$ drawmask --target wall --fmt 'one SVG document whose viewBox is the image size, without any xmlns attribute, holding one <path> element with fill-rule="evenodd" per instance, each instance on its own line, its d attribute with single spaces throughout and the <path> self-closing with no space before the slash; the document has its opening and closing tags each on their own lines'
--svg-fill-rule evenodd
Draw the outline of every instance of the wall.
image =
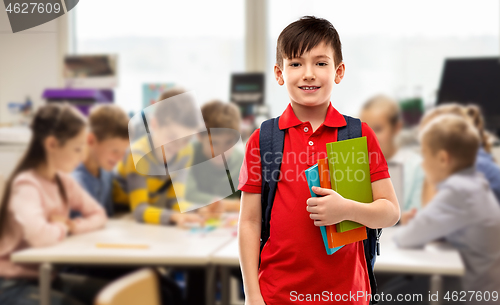
<svg viewBox="0 0 500 305">
<path fill-rule="evenodd" d="M 34 103 L 35 107 L 43 103 L 41 96 L 45 88 L 62 86 L 62 60 L 67 51 L 68 33 L 68 14 L 36 27 L 17 33 L 12 33 L 7 14 L 2 3 L 0 5 L 0 124 L 12 123 L 13 117 L 8 111 L 7 106 L 9 102 L 23 102 L 28 95 Z"/>
</svg>

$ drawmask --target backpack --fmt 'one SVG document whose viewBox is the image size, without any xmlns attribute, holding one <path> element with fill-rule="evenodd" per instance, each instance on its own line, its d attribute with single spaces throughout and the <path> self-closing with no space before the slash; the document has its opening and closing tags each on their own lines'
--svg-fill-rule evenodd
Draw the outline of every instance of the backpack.
<svg viewBox="0 0 500 305">
<path fill-rule="evenodd" d="M 278 117 L 267 120 L 262 123 L 260 129 L 260 137 L 259 141 L 260 147 L 260 153 L 262 168 L 262 181 L 261 204 L 262 211 L 261 230 L 261 237 L 260 250 L 261 252 L 269 237 L 270 233 L 270 227 L 271 213 L 278 182 L 283 154 L 284 142 L 284 131 L 279 129 L 279 115 Z M 377 255 L 380 255 L 380 248 L 379 239 L 383 229 L 372 229 L 367 227 L 367 238 L 363 241 L 365 257 L 369 276 L 372 295 L 372 304 L 377 304 L 378 302 L 374 300 L 374 296 L 377 292 L 377 286 L 373 270 Z M 338 141 L 361 137 L 362 133 L 361 120 L 344 115 L 347 125 L 343 127 L 338 128 Z"/>
</svg>

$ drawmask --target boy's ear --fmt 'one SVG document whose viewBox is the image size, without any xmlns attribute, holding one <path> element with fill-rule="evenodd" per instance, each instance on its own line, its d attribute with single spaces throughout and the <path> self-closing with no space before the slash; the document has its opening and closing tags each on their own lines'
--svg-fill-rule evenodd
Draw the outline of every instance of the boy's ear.
<svg viewBox="0 0 500 305">
<path fill-rule="evenodd" d="M 447 166 L 449 165 L 451 161 L 450 154 L 446 151 L 444 149 L 440 149 L 442 150 L 439 150 L 437 156 L 440 164 Z"/>
<path fill-rule="evenodd" d="M 345 69 L 345 65 L 342 61 L 337 68 L 336 71 L 335 80 L 334 80 L 336 84 L 339 84 L 343 78 L 344 77 Z"/>
<path fill-rule="evenodd" d="M 274 70 L 275 78 L 279 85 L 282 86 L 284 83 L 283 74 L 281 68 L 276 64 L 275 63 Z"/>
</svg>

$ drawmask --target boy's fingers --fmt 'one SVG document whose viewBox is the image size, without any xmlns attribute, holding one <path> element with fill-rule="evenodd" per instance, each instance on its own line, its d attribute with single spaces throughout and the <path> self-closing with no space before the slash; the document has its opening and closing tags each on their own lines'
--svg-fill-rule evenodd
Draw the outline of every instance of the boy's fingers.
<svg viewBox="0 0 500 305">
<path fill-rule="evenodd" d="M 312 189 L 315 194 L 320 195 L 327 195 L 332 193 L 333 191 L 334 190 L 318 187 L 313 187 Z"/>
<path fill-rule="evenodd" d="M 307 206 L 306 209 L 308 212 L 317 214 L 318 212 L 319 214 L 319 208 L 316 206 Z"/>
<path fill-rule="evenodd" d="M 315 222 L 314 220 L 314 225 L 317 226 L 324 226 L 327 224 L 323 221 L 317 220 Z"/>
<path fill-rule="evenodd" d="M 320 219 L 320 215 L 319 214 L 311 213 L 310 216 L 310 218 L 314 220 L 318 220 Z"/>
<path fill-rule="evenodd" d="M 317 206 L 318 204 L 318 199 L 321 199 L 319 198 L 313 198 L 315 197 L 307 199 L 306 203 L 307 203 L 308 206 Z"/>
</svg>

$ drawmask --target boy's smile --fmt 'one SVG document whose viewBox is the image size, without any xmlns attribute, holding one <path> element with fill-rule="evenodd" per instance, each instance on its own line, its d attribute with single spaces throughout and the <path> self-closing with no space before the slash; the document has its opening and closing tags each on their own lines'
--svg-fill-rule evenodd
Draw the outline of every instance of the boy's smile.
<svg viewBox="0 0 500 305">
<path fill-rule="evenodd" d="M 343 63 L 339 64 L 338 68 L 335 68 L 334 55 L 334 51 L 331 46 L 323 42 L 304 53 L 300 56 L 291 59 L 283 58 L 283 67 L 275 66 L 275 77 L 280 85 L 285 84 L 292 103 L 296 103 L 306 106 L 315 106 L 330 102 L 331 93 L 334 82 L 338 84 L 343 77 L 345 67 Z"/>
</svg>

